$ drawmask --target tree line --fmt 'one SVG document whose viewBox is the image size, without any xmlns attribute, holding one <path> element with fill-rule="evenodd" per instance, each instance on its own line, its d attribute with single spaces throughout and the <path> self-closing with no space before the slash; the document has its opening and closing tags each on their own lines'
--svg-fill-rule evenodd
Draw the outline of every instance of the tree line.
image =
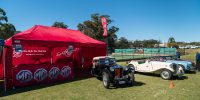
<svg viewBox="0 0 200 100">
<path fill-rule="evenodd" d="M 116 48 L 120 49 L 135 48 L 150 48 L 158 46 L 160 43 L 160 42 L 161 41 L 152 39 L 146 40 L 139 40 L 131 41 L 133 40 L 128 40 L 124 37 L 119 38 L 115 43 L 116 45 Z"/>
<path fill-rule="evenodd" d="M 2 9 L 0 7 L 0 38 L 6 39 L 15 34 L 16 30 L 14 25 L 8 22 L 8 17 L 7 19 L 6 12 Z"/>
</svg>

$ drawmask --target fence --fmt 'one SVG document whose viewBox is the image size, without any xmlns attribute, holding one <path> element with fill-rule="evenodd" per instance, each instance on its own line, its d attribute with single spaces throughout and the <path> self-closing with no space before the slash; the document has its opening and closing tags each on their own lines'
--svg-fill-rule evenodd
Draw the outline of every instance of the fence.
<svg viewBox="0 0 200 100">
<path fill-rule="evenodd" d="M 139 59 L 152 57 L 157 56 L 175 56 L 176 54 L 176 50 L 177 52 L 176 48 L 144 48 L 142 49 L 115 49 L 115 53 L 112 53 L 112 56 L 116 58 L 118 60 L 124 60 L 135 59 Z"/>
</svg>

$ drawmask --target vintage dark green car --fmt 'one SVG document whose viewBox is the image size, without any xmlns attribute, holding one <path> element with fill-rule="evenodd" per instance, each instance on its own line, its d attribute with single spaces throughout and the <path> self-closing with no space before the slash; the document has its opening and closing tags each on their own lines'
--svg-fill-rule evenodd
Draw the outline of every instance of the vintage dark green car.
<svg viewBox="0 0 200 100">
<path fill-rule="evenodd" d="M 113 86 L 118 87 L 118 85 L 123 84 L 131 85 L 131 86 L 135 83 L 134 72 L 135 72 L 134 68 L 126 66 L 127 67 L 123 67 L 117 64 L 116 65 L 116 61 L 115 58 L 107 56 L 101 56 L 99 57 L 94 57 L 93 60 L 93 66 L 91 70 L 92 77 L 93 76 L 95 76 L 99 78 L 102 78 L 103 84 L 105 88 L 109 88 L 110 84 L 113 84 Z"/>
</svg>

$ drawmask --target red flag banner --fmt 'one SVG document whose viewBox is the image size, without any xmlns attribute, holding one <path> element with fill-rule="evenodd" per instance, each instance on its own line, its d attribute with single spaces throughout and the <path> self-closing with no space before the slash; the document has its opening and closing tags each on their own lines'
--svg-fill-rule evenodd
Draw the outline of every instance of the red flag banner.
<svg viewBox="0 0 200 100">
<path fill-rule="evenodd" d="M 105 36 L 106 38 L 107 34 L 107 22 L 105 17 L 102 17 L 101 20 L 104 31 L 103 36 Z"/>
</svg>

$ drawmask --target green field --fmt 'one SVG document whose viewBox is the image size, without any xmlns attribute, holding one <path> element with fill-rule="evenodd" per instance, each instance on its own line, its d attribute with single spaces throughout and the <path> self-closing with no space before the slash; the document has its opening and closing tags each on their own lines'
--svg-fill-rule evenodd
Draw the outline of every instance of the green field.
<svg viewBox="0 0 200 100">
<path fill-rule="evenodd" d="M 196 58 L 195 60 L 196 52 L 200 52 L 200 49 L 186 49 L 186 55 L 181 56 L 181 58 L 186 60 L 190 60 L 194 62 L 195 62 Z"/>
<path fill-rule="evenodd" d="M 116 89 L 115 88 L 111 89 L 106 89 L 102 86 L 102 82 L 98 80 L 95 78 L 89 78 L 81 80 L 66 83 L 58 84 L 52 86 L 46 87 L 44 87 L 44 85 L 22 88 L 7 92 L 7 96 L 0 97 L 1 100 L 19 100 L 36 99 L 40 99 L 44 100 L 49 99 L 55 100 L 53 99 L 61 100 L 59 99 L 72 100 L 108 100 L 106 99 L 113 100 L 117 100 L 121 99 L 125 100 L 129 100 L 133 99 L 138 100 L 150 100 L 154 99 L 159 100 L 161 99 L 166 100 L 198 100 L 200 99 L 199 95 L 200 93 L 199 88 L 200 90 L 200 83 L 199 85 L 200 79 L 200 73 L 196 73 L 198 74 L 186 74 L 184 79 L 182 80 L 173 80 L 174 84 L 174 88 L 169 88 L 170 81 L 164 80 L 157 76 L 136 74 L 136 80 L 137 82 L 135 86 L 131 87 L 123 87 L 123 86 Z"/>
<path fill-rule="evenodd" d="M 159 99 L 166 100 L 200 100 L 200 72 L 195 73 L 194 71 L 193 73 L 189 73 L 184 75 L 183 79 L 176 79 L 176 78 L 172 80 L 174 84 L 174 88 L 169 88 L 170 81 L 168 80 L 162 80 L 159 76 L 150 74 L 135 74 L 136 82 L 135 86 L 130 87 L 122 86 L 118 88 L 105 89 L 103 86 L 101 81 L 93 77 L 94 78 L 75 79 L 74 81 L 68 82 L 57 83 L 51 84 L 47 86 L 43 85 L 33 86 L 29 87 L 19 88 L 15 90 L 10 91 L 6 93 L 2 92 L 4 90 L 1 90 L 0 99 L 1 100 L 25 100 L 30 99 L 37 100 L 39 99 L 44 100 L 48 99 L 57 100 L 121 100 L 161 100 Z M 188 50 L 186 51 L 191 54 L 189 54 L 182 57 L 182 58 L 192 60 L 194 61 L 194 55 L 197 50 Z M 117 62 L 121 65 L 126 65 L 125 62 Z"/>
</svg>

